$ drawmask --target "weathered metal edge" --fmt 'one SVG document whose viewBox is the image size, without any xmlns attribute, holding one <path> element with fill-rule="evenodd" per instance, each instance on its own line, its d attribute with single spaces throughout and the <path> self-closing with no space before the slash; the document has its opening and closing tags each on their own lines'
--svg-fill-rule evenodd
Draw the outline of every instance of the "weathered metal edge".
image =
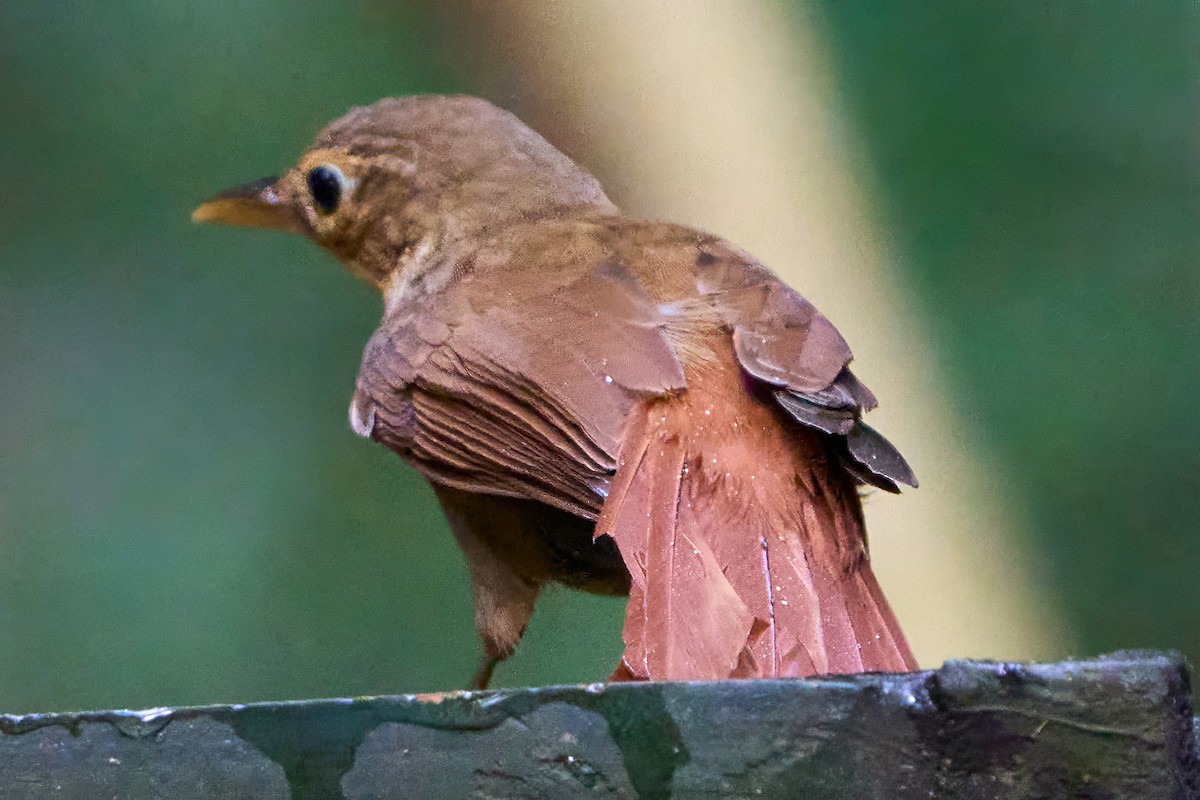
<svg viewBox="0 0 1200 800">
<path fill-rule="evenodd" d="M 0 716 L 0 778 L 11 778 L 39 791 L 49 785 L 90 791 L 132 785 L 162 766 L 151 796 L 170 796 L 172 779 L 202 780 L 183 775 L 199 765 L 154 763 L 163 749 L 136 744 L 181 741 L 221 725 L 223 747 L 238 738 L 279 769 L 246 773 L 246 796 L 384 797 L 388 786 L 403 786 L 403 797 L 448 796 L 457 779 L 469 793 L 498 780 L 526 788 L 496 796 L 567 797 L 606 787 L 609 795 L 648 798 L 703 796 L 792 796 L 802 786 L 811 796 L 908 797 L 1018 797 L 1034 789 L 1067 792 L 1061 796 L 1123 796 L 1138 779 L 1168 797 L 1197 797 L 1200 771 L 1187 663 L 1177 653 L 1123 652 L 1084 661 L 1042 664 L 952 660 L 938 670 L 783 681 L 652 684 L 609 684 L 188 707 Z M 25 736 L 55 730 L 67 732 L 33 746 L 15 746 Z M 550 741 L 563 732 L 589 746 L 577 752 Z M 96 777 L 95 757 L 105 751 L 113 775 Z M 438 758 L 464 741 L 458 764 Z M 171 728 L 202 722 L 172 737 Z M 239 750 L 232 764 L 252 758 Z M 1014 793 L 999 793 L 1007 781 Z"/>
</svg>

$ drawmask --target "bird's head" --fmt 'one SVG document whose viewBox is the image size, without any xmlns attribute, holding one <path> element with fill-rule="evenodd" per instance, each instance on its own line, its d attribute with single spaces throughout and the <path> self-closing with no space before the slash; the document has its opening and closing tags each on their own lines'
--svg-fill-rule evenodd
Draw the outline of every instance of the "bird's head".
<svg viewBox="0 0 1200 800">
<path fill-rule="evenodd" d="M 311 148 L 281 177 L 263 178 L 217 194 L 197 207 L 192 220 L 277 229 L 304 235 L 332 252 L 356 275 L 379 287 L 385 285 L 413 254 L 427 252 L 502 225 L 543 216 L 591 210 L 607 213 L 616 211 L 596 181 L 510 113 L 478 98 L 420 96 L 385 100 L 354 109 L 322 130 Z"/>
</svg>

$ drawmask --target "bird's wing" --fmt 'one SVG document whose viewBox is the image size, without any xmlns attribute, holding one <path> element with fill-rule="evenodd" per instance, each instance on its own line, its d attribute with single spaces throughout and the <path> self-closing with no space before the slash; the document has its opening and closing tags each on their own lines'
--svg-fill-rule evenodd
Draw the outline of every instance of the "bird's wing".
<svg viewBox="0 0 1200 800">
<path fill-rule="evenodd" d="M 731 331 L 735 353 L 743 371 L 773 388 L 775 399 L 798 422 L 837 437 L 837 446 L 842 448 L 843 465 L 861 481 L 896 493 L 898 484 L 918 485 L 913 471 L 893 445 L 860 418 L 877 405 L 875 397 L 848 369 L 852 353 L 837 329 L 815 307 L 769 271 L 736 253 L 713 254 L 702 250 L 697 262 L 697 279 L 700 293 L 709 299 Z"/>
<path fill-rule="evenodd" d="M 350 416 L 357 430 L 399 451 L 434 481 L 457 489 L 533 499 L 588 518 L 596 518 L 607 493 L 626 416 L 638 400 L 683 389 L 683 368 L 665 334 L 661 314 L 636 281 L 617 265 L 605 264 L 578 272 L 546 290 L 545 282 L 514 281 L 489 286 L 486 276 L 434 302 L 388 315 L 366 349 Z"/>
</svg>

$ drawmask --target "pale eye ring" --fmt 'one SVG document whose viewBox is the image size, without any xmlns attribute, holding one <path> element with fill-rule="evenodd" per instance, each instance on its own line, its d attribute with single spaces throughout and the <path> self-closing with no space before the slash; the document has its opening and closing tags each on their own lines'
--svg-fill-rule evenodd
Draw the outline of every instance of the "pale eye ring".
<svg viewBox="0 0 1200 800">
<path fill-rule="evenodd" d="M 309 170 L 306 176 L 307 184 L 315 206 L 321 212 L 325 214 L 333 213 L 337 209 L 342 197 L 346 183 L 345 176 L 339 168 L 331 164 L 321 164 Z"/>
</svg>

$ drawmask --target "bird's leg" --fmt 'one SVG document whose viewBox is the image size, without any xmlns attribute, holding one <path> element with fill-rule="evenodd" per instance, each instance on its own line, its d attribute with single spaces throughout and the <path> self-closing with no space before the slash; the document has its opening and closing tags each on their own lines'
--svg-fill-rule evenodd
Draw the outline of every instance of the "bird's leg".
<svg viewBox="0 0 1200 800">
<path fill-rule="evenodd" d="M 492 677 L 495 666 L 500 662 L 501 658 L 484 653 L 469 686 L 470 690 L 475 691 L 487 689 Z"/>
<path fill-rule="evenodd" d="M 434 486 L 468 567 L 475 608 L 476 626 L 483 642 L 484 656 L 471 682 L 471 689 L 486 689 L 496 665 L 511 655 L 526 630 L 541 584 L 517 573 L 512 557 L 514 548 L 504 545 L 526 536 L 519 517 L 503 513 L 507 506 L 504 499 L 471 494 L 441 486 Z"/>
<path fill-rule="evenodd" d="M 524 632 L 531 616 L 539 587 L 523 580 L 505 568 L 503 572 L 482 570 L 477 558 L 467 555 L 475 606 L 477 628 L 483 641 L 484 654 L 469 687 L 474 690 L 487 688 L 496 665 L 511 655 Z M 490 562 L 496 566 L 500 562 Z"/>
</svg>

